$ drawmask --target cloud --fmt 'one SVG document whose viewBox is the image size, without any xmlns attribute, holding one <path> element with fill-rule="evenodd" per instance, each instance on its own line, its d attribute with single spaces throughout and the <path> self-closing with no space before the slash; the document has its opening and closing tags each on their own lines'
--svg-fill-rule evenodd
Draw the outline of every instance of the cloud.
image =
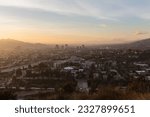
<svg viewBox="0 0 150 117">
<path fill-rule="evenodd" d="M 144 32 L 138 31 L 134 33 L 136 34 L 134 35 L 144 35 L 148 34 L 148 32 Z"/>
<path fill-rule="evenodd" d="M 88 16 L 102 20 L 119 21 L 121 17 L 133 17 L 150 20 L 150 12 L 149 14 L 150 8 L 150 1 L 148 0 L 139 0 L 96 0 L 92 1 L 94 0 L 0 0 L 0 5 L 5 6 L 11 6 L 20 7 L 31 8 L 40 9 L 40 10 L 52 12 L 63 15 L 71 15 Z"/>
<path fill-rule="evenodd" d="M 85 16 L 92 17 L 98 19 L 107 20 L 116 21 L 118 20 L 110 16 L 106 15 L 104 9 L 102 9 L 99 7 L 95 6 L 95 4 L 91 4 L 90 0 L 70 0 L 72 1 L 68 0 L 11 0 L 13 1 L 7 0 L 0 0 L 0 5 L 3 6 L 9 6 L 20 7 L 29 9 L 30 8 L 35 9 L 39 9 L 48 12 L 52 12 L 63 15 L 74 15 Z M 94 3 L 96 3 L 95 1 Z M 99 5 L 99 2 L 98 3 Z"/>
</svg>

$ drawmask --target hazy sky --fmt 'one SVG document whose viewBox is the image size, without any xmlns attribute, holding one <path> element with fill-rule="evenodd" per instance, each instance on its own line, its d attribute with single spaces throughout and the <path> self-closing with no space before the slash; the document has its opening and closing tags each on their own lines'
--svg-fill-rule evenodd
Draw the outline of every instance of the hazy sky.
<svg viewBox="0 0 150 117">
<path fill-rule="evenodd" d="M 24 41 L 34 42 L 51 43 L 91 43 L 89 44 L 98 43 L 116 43 L 132 41 L 139 39 L 146 38 L 150 37 L 150 0 L 0 0 L 0 38 L 10 38 L 19 40 Z"/>
</svg>

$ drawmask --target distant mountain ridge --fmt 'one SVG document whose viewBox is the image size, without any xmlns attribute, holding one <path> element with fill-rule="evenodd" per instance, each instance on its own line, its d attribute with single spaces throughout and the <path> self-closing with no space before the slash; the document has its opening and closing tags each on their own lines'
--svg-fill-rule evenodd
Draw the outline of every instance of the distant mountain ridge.
<svg viewBox="0 0 150 117">
<path fill-rule="evenodd" d="M 148 39 L 144 39 L 137 41 L 125 44 L 121 44 L 120 46 L 127 49 L 142 49 L 143 50 L 150 49 L 150 38 L 146 38 Z"/>
<path fill-rule="evenodd" d="M 135 48 L 139 49 L 137 48 L 142 49 L 150 49 L 150 38 L 146 39 L 145 39 L 131 43 L 129 44 L 129 48 L 130 46 L 134 48 Z"/>
<path fill-rule="evenodd" d="M 21 48 L 25 48 L 36 49 L 48 48 L 51 46 L 49 45 L 38 43 L 34 43 L 34 44 L 32 43 L 24 42 L 16 40 L 10 39 L 0 39 L 0 49 L 15 49 L 19 47 Z M 108 47 L 106 48 L 122 49 L 150 49 L 150 38 L 146 39 L 145 39 L 129 43 L 123 44 L 113 44 L 101 45 L 100 48 L 104 48 Z"/>
<path fill-rule="evenodd" d="M 148 39 L 145 39 L 133 42 L 122 44 L 112 44 L 102 45 L 101 48 L 106 48 L 119 49 L 140 49 L 145 50 L 150 49 L 150 38 L 146 38 Z"/>
<path fill-rule="evenodd" d="M 32 48 L 30 49 L 35 48 L 45 48 L 49 46 L 45 44 L 43 44 L 38 43 L 32 44 L 33 43 L 24 42 L 12 39 L 1 39 L 0 42 L 0 49 L 14 49 L 19 47 L 24 48 Z"/>
</svg>

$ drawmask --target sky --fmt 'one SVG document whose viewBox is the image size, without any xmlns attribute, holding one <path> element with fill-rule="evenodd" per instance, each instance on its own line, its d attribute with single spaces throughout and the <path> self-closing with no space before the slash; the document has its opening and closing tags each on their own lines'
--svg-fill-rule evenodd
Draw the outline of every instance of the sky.
<svg viewBox="0 0 150 117">
<path fill-rule="evenodd" d="M 77 43 L 92 44 L 118 43 L 124 43 L 138 40 L 148 38 L 150 37 L 150 0 L 0 0 L 0 39 L 5 39 L 9 38 L 27 42 L 38 43 L 62 44 L 64 43 L 79 44 Z"/>
</svg>

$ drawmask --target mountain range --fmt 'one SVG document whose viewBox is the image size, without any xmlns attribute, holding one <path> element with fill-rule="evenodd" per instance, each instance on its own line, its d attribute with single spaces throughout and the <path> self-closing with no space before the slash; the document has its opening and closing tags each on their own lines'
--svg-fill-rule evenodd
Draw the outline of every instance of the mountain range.
<svg viewBox="0 0 150 117">
<path fill-rule="evenodd" d="M 140 49 L 150 49 L 150 38 L 146 39 L 145 39 L 138 41 L 128 44 L 129 47 Z"/>
<path fill-rule="evenodd" d="M 144 39 L 137 41 L 127 43 L 117 44 L 113 44 L 101 45 L 101 48 L 107 48 L 105 47 L 110 48 L 114 49 L 112 48 L 117 49 L 138 49 L 145 50 L 150 49 L 150 38 L 146 38 L 148 39 Z"/>
<path fill-rule="evenodd" d="M 14 49 L 19 47 L 20 49 L 20 47 L 23 48 L 27 48 L 34 49 L 39 48 L 37 49 L 44 48 L 48 48 L 51 46 L 49 45 L 38 43 L 33 44 L 33 43 L 24 42 L 16 40 L 10 39 L 1 39 L 0 42 L 0 49 Z M 142 40 L 129 43 L 123 44 L 113 44 L 101 45 L 101 48 L 107 47 L 111 48 L 120 49 L 150 49 L 150 38 L 146 39 L 144 39 Z"/>
<path fill-rule="evenodd" d="M 33 43 L 24 42 L 12 39 L 1 39 L 0 42 L 0 49 L 13 49 L 22 48 L 27 49 L 25 48 L 31 49 L 33 49 L 40 48 L 38 49 L 43 48 L 47 48 L 50 46 L 48 45 L 39 43 L 31 44 Z"/>
</svg>

